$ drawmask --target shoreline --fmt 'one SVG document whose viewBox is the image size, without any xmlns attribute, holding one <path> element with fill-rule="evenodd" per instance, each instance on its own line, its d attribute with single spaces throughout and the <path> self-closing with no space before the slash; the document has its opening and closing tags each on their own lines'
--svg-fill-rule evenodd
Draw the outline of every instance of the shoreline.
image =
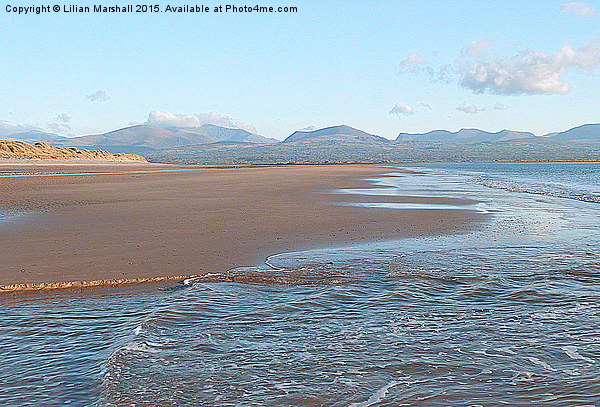
<svg viewBox="0 0 600 407">
<path fill-rule="evenodd" d="M 569 160 L 559 161 L 553 160 L 543 161 L 545 160 L 522 161 L 506 160 L 508 161 L 499 160 L 497 161 L 418 161 L 410 162 L 406 161 L 390 163 L 390 165 L 414 165 L 437 164 L 450 165 L 457 164 L 455 165 L 474 164 L 589 164 L 596 164 L 600 163 L 600 161 L 596 160 Z"/>
<path fill-rule="evenodd" d="M 105 288 L 122 287 L 155 283 L 162 283 L 176 281 L 181 282 L 187 279 L 201 277 L 201 275 L 183 275 L 181 276 L 169 276 L 147 277 L 123 279 L 113 279 L 91 280 L 56 282 L 26 283 L 21 283 L 0 285 L 0 296 L 7 294 L 28 293 L 38 293 L 53 292 L 67 290 L 81 290 L 101 288 Z"/>
<path fill-rule="evenodd" d="M 473 230 L 485 216 L 468 210 L 379 209 L 337 205 L 346 202 L 450 203 L 469 204 L 471 200 L 456 202 L 443 197 L 390 196 L 384 197 L 350 195 L 331 193 L 335 189 L 375 187 L 366 178 L 382 177 L 389 173 L 404 173 L 408 171 L 381 166 L 350 165 L 324 166 L 276 166 L 231 168 L 202 171 L 127 173 L 115 177 L 101 174 L 91 177 L 74 176 L 1 178 L 0 185 L 7 193 L 0 205 L 34 212 L 29 218 L 0 227 L 0 244 L 6 249 L 0 276 L 0 293 L 24 293 L 134 285 L 165 281 L 179 281 L 239 267 L 262 264 L 271 254 L 325 247 L 343 246 L 408 237 L 444 235 Z M 166 169 L 189 168 L 194 166 L 136 163 L 147 169 L 159 166 Z M 44 170 L 66 170 L 64 165 L 55 163 Z M 89 171 L 97 171 L 99 165 L 86 166 Z M 114 167 L 111 162 L 102 168 Z"/>
</svg>

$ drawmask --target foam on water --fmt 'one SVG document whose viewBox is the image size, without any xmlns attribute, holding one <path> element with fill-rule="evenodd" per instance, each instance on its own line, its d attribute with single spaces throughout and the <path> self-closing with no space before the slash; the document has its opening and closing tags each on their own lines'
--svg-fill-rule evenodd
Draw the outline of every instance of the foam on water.
<svg viewBox="0 0 600 407">
<path fill-rule="evenodd" d="M 476 207 L 473 205 L 458 205 L 436 204 L 412 203 L 346 203 L 342 205 L 349 206 L 356 206 L 374 208 L 394 209 L 417 210 L 476 210 Z"/>
<path fill-rule="evenodd" d="M 578 200 L 588 202 L 593 202 L 600 203 L 600 195 L 593 193 L 588 193 L 579 191 L 566 186 L 546 183 L 539 183 L 507 180 L 493 177 L 488 175 L 481 175 L 468 180 L 488 187 L 501 189 L 513 192 L 536 194 L 564 198 Z"/>
<path fill-rule="evenodd" d="M 376 391 L 369 399 L 364 402 L 360 403 L 354 403 L 350 404 L 350 407 L 367 407 L 378 403 L 382 401 L 388 393 L 389 389 L 400 383 L 396 381 L 393 381 Z"/>
<path fill-rule="evenodd" d="M 595 363 L 595 360 L 581 355 L 578 351 L 577 347 L 575 346 L 563 346 L 562 348 L 567 355 L 571 358 L 577 360 L 581 360 L 586 361 L 591 363 Z"/>
</svg>

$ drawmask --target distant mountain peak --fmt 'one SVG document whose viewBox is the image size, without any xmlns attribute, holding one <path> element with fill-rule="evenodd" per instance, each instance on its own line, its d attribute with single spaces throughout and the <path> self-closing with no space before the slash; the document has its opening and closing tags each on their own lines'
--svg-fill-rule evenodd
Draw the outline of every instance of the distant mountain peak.
<svg viewBox="0 0 600 407">
<path fill-rule="evenodd" d="M 387 139 L 359 130 L 347 125 L 342 124 L 342 125 L 331 126 L 315 130 L 300 130 L 295 132 L 282 142 L 286 143 L 304 141 L 313 139 L 328 140 L 342 140 L 347 141 L 351 140 L 358 141 L 388 141 Z"/>
<path fill-rule="evenodd" d="M 193 128 L 184 128 L 176 127 L 164 128 L 149 124 L 139 124 L 97 135 L 91 135 L 53 141 L 53 145 L 68 147 L 100 148 L 112 152 L 134 153 L 141 154 L 156 150 L 167 148 L 173 148 L 227 141 L 232 142 L 255 143 L 272 143 L 277 141 L 247 131 L 243 129 L 218 126 L 208 124 Z"/>
<path fill-rule="evenodd" d="M 596 142 L 600 142 L 600 123 L 591 123 L 578 126 L 562 132 L 558 132 L 546 134 L 545 136 L 554 140 L 567 141 L 575 141 Z"/>
</svg>

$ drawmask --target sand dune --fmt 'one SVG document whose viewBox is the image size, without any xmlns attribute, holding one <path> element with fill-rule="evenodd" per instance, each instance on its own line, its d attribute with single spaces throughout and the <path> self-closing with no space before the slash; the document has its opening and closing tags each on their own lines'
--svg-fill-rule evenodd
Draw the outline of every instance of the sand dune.
<svg viewBox="0 0 600 407">
<path fill-rule="evenodd" d="M 119 161 L 147 161 L 144 157 L 134 154 L 114 154 L 104 151 L 92 151 L 84 149 L 60 147 L 56 147 L 44 142 L 39 142 L 34 144 L 30 144 L 22 141 L 6 140 L 0 140 L 0 158 L 5 159 L 67 159 L 90 160 Z"/>
</svg>

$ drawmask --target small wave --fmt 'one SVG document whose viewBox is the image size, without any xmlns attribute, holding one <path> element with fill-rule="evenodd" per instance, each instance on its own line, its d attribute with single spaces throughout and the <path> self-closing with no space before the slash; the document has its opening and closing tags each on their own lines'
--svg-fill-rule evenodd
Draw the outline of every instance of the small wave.
<svg viewBox="0 0 600 407">
<path fill-rule="evenodd" d="M 584 356 L 579 353 L 577 347 L 573 346 L 563 346 L 562 348 L 565 353 L 568 356 L 572 359 L 577 360 L 581 360 L 586 361 L 590 363 L 595 363 L 595 360 Z"/>
<path fill-rule="evenodd" d="M 555 197 L 564 198 L 588 202 L 600 203 L 600 195 L 591 193 L 573 190 L 569 188 L 555 185 L 540 183 L 536 183 L 526 184 L 515 181 L 510 181 L 497 178 L 487 175 L 481 175 L 467 180 L 472 182 L 492 188 L 505 190 L 511 192 L 527 193 Z"/>
<path fill-rule="evenodd" d="M 184 281 L 184 284 L 191 286 L 198 283 L 217 282 L 230 282 L 250 284 L 273 285 L 295 285 L 318 284 L 343 284 L 354 280 L 355 276 L 351 273 L 355 269 L 347 270 L 339 265 L 335 265 L 331 262 L 319 263 L 309 264 L 297 267 L 275 267 L 268 265 L 261 267 L 241 267 L 229 270 L 223 273 L 209 273 L 202 276 L 191 278 Z"/>
<path fill-rule="evenodd" d="M 549 364 L 542 360 L 538 358 L 534 357 L 528 357 L 527 359 L 533 363 L 537 365 L 541 366 L 548 370 L 552 371 L 556 371 L 556 369 L 552 368 Z"/>
<path fill-rule="evenodd" d="M 350 407 L 367 407 L 379 403 L 384 399 L 388 392 L 390 388 L 395 386 L 400 382 L 392 381 L 385 386 L 377 390 L 369 399 L 364 402 L 358 403 L 354 403 L 350 404 Z"/>
<path fill-rule="evenodd" d="M 132 342 L 120 348 L 120 350 L 138 352 L 153 353 L 157 353 L 160 351 L 146 342 Z"/>
</svg>

